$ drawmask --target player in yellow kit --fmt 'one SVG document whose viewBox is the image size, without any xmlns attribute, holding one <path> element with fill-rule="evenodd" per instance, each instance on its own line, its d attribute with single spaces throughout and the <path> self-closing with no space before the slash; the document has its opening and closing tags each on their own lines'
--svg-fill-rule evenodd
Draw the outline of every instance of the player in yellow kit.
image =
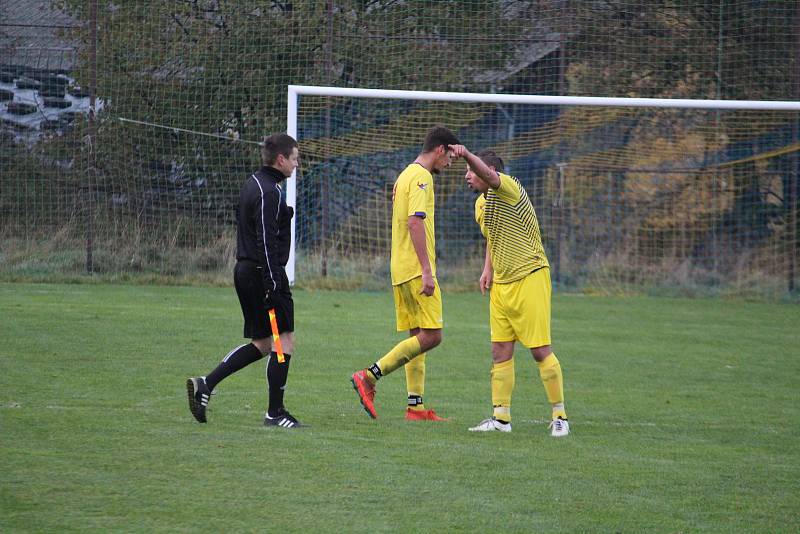
<svg viewBox="0 0 800 534">
<path fill-rule="evenodd" d="M 425 353 L 441 343 L 443 326 L 441 293 L 436 277 L 435 239 L 434 230 L 435 201 L 433 176 L 451 164 L 452 154 L 451 145 L 460 143 L 451 131 L 443 127 L 434 127 L 428 131 L 420 154 L 396 179 L 393 194 L 391 273 L 398 331 L 408 330 L 409 336 L 372 365 L 353 374 L 351 380 L 363 407 L 372 418 L 378 417 L 374 407 L 375 385 L 379 379 L 405 365 L 408 397 L 406 419 L 442 421 L 434 411 L 426 408 L 423 402 L 425 379 Z"/>
<path fill-rule="evenodd" d="M 548 261 L 543 247 L 536 214 L 525 190 L 517 179 L 499 171 L 504 168 L 502 160 L 493 152 L 485 151 L 475 155 L 461 145 L 452 148 L 456 157 L 463 157 L 468 165 L 465 179 L 470 187 L 479 193 L 475 206 L 475 217 L 487 242 L 484 269 L 479 281 L 481 292 L 490 291 L 490 320 L 493 364 L 491 372 L 493 415 L 468 430 L 511 432 L 511 397 L 515 380 L 513 354 L 515 340 L 529 348 L 538 368 L 548 399 L 552 406 L 551 436 L 560 437 L 569 435 L 569 425 L 564 405 L 563 378 L 559 361 L 551 348 L 550 325 L 551 284 Z"/>
</svg>

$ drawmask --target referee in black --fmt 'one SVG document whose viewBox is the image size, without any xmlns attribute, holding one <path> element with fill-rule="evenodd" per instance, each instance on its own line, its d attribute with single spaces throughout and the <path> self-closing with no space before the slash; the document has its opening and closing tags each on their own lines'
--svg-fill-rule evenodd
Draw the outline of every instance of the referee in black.
<svg viewBox="0 0 800 534">
<path fill-rule="evenodd" d="M 284 407 L 283 399 L 294 340 L 294 305 L 285 269 L 290 250 L 293 209 L 286 204 L 282 183 L 298 166 L 299 153 L 297 141 L 287 134 L 280 133 L 265 137 L 262 148 L 262 167 L 246 179 L 241 189 L 237 214 L 237 263 L 234 270 L 234 282 L 244 318 L 244 335 L 250 342 L 233 349 L 209 375 L 188 379 L 186 383 L 190 410 L 197 422 L 206 423 L 206 410 L 212 391 L 223 379 L 269 354 L 266 372 L 269 392 L 269 402 L 263 425 L 291 428 L 301 425 Z M 273 345 L 268 310 L 275 309 L 285 361 L 279 364 Z"/>
</svg>

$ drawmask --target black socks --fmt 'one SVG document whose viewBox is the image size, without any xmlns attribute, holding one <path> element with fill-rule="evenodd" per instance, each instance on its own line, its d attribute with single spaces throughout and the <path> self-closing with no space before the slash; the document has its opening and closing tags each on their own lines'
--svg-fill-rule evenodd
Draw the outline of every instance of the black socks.
<svg viewBox="0 0 800 534">
<path fill-rule="evenodd" d="M 291 354 L 284 354 L 284 363 L 279 363 L 277 357 L 277 352 L 271 352 L 267 367 L 267 380 L 269 388 L 269 398 L 268 413 L 270 417 L 274 417 L 284 409 L 283 402 L 284 394 L 284 390 L 287 380 Z"/>
<path fill-rule="evenodd" d="M 213 390 L 217 384 L 227 377 L 254 362 L 260 360 L 263 356 L 258 348 L 251 343 L 232 350 L 210 374 L 204 377 L 209 390 Z"/>
<path fill-rule="evenodd" d="M 217 384 L 227 377 L 254 362 L 260 360 L 263 356 L 258 348 L 250 343 L 237 348 L 229 353 L 212 372 L 205 377 L 205 381 L 209 389 L 213 391 Z M 283 363 L 278 362 L 276 352 L 271 352 L 266 372 L 269 389 L 269 399 L 268 414 L 273 416 L 283 411 L 284 390 L 287 380 L 291 354 L 285 354 Z"/>
</svg>

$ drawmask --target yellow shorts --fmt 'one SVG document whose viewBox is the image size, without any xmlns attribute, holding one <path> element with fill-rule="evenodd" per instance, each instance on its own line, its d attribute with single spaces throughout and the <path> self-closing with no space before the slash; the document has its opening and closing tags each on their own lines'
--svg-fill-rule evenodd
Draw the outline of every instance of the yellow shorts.
<svg viewBox="0 0 800 534">
<path fill-rule="evenodd" d="M 550 324 L 551 308 L 551 283 L 549 269 L 545 267 L 537 270 L 524 278 L 510 283 L 500 284 L 496 283 L 492 284 L 490 294 L 490 316 L 491 342 L 518 341 L 528 348 L 540 347 L 551 344 Z"/>
<path fill-rule="evenodd" d="M 430 296 L 426 296 L 420 293 L 422 286 L 422 280 L 421 276 L 393 287 L 394 298 L 396 311 L 397 330 L 402 331 L 416 328 L 433 329 L 439 329 L 443 328 L 442 301 L 438 280 L 434 279 L 434 293 Z"/>
</svg>

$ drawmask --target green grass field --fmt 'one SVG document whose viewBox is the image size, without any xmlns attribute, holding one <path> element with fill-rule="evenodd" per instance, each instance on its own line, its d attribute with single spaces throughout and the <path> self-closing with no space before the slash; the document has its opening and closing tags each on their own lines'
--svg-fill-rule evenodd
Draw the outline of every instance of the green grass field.
<svg viewBox="0 0 800 534">
<path fill-rule="evenodd" d="M 479 294 L 445 294 L 445 342 L 429 356 L 426 403 L 451 420 L 445 423 L 404 422 L 405 385 L 402 370 L 380 381 L 377 401 L 378 421 L 367 418 L 347 380 L 351 372 L 372 362 L 397 342 L 390 293 L 296 291 L 297 344 L 286 396 L 288 408 L 311 427 L 292 431 L 261 427 L 266 400 L 263 361 L 224 381 L 210 404 L 208 426 L 195 423 L 188 411 L 183 382 L 189 376 L 207 373 L 240 340 L 241 316 L 232 288 L 24 284 L 0 284 L 0 532 L 94 531 L 349 532 L 797 532 L 800 528 L 800 308 L 793 305 L 713 300 L 557 295 L 553 303 L 553 344 L 562 363 L 572 435 L 562 440 L 548 437 L 549 410 L 534 362 L 518 348 L 513 433 L 474 435 L 465 429 L 490 414 L 487 303 Z"/>
</svg>

